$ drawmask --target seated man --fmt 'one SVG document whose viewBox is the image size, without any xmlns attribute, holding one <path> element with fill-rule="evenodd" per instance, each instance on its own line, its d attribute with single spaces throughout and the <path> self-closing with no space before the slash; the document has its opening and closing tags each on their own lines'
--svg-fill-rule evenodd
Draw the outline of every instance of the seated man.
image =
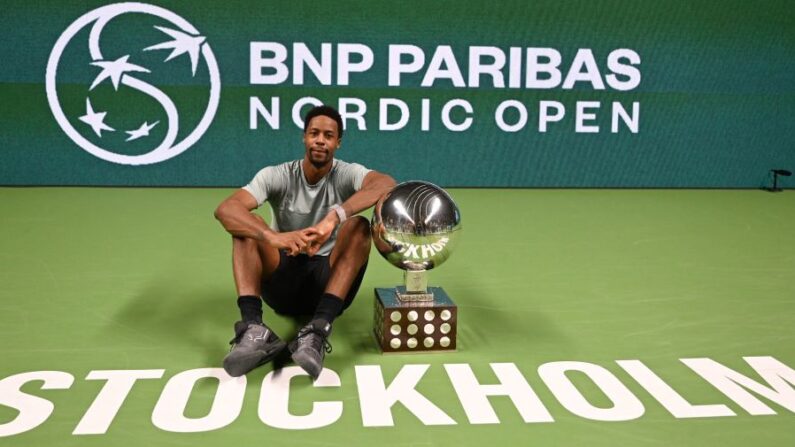
<svg viewBox="0 0 795 447">
<path fill-rule="evenodd" d="M 232 376 L 239 376 L 273 359 L 286 345 L 262 320 L 262 299 L 278 314 L 295 316 L 310 315 L 312 319 L 289 345 L 293 360 L 316 380 L 322 370 L 325 352 L 330 351 L 328 339 L 334 321 L 352 302 L 364 276 L 370 248 L 370 235 L 368 220 L 355 214 L 370 207 L 396 184 L 392 178 L 354 163 L 349 163 L 333 158 L 341 142 L 343 130 L 340 114 L 329 106 L 318 106 L 309 111 L 305 117 L 303 139 L 305 150 L 303 159 L 267 167 L 258 172 L 251 182 L 223 201 L 215 211 L 215 216 L 233 238 L 233 272 L 242 320 L 236 323 L 232 349 L 223 362 L 225 370 Z M 273 210 L 271 227 L 259 216 L 250 212 L 267 201 Z"/>
</svg>

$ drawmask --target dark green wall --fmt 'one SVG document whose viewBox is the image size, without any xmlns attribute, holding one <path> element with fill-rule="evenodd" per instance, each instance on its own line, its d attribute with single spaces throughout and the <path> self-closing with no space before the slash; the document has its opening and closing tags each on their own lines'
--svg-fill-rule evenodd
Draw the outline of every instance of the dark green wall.
<svg viewBox="0 0 795 447">
<path fill-rule="evenodd" d="M 160 163 L 133 167 L 111 163 L 85 152 L 66 135 L 52 115 L 45 90 L 45 72 L 50 52 L 62 32 L 82 15 L 107 2 L 5 1 L 0 30 L 3 40 L 0 73 L 0 185 L 164 185 L 234 186 L 246 183 L 261 166 L 302 157 L 301 132 L 291 123 L 290 110 L 296 99 L 311 95 L 334 105 L 340 97 L 361 98 L 367 105 L 367 130 L 360 130 L 350 121 L 338 158 L 358 162 L 392 174 L 397 180 L 422 179 L 448 186 L 563 187 L 757 187 L 766 183 L 769 168 L 795 169 L 795 7 L 791 1 L 648 1 L 432 1 L 373 2 L 179 1 L 156 3 L 186 19 L 204 35 L 218 62 L 222 87 L 218 111 L 207 132 L 186 152 Z M 469 46 L 522 47 L 550 47 L 561 52 L 563 76 L 579 48 L 591 48 L 604 78 L 608 53 L 619 48 L 633 49 L 640 57 L 641 84 L 628 91 L 596 90 L 588 83 L 577 83 L 573 89 L 493 88 L 485 77 L 480 88 L 457 88 L 448 80 L 439 80 L 431 87 L 420 87 L 422 73 L 404 76 L 401 87 L 387 86 L 389 44 L 413 44 L 425 50 L 427 65 L 437 45 L 450 45 L 466 78 Z M 151 99 L 123 85 L 116 92 L 107 80 L 89 93 L 87 89 L 101 68 L 90 65 L 87 27 L 66 46 L 57 71 L 57 91 L 67 117 L 84 138 L 115 152 L 135 155 L 147 152 L 166 135 L 166 117 Z M 209 77 L 202 60 L 195 78 L 189 76 L 190 61 L 185 53 L 164 64 L 168 51 L 141 51 L 167 37 L 152 26 L 171 26 L 159 18 L 129 13 L 110 22 L 100 38 L 104 54 L 109 61 L 130 53 L 130 61 L 151 68 L 151 73 L 140 76 L 172 97 L 180 114 L 180 139 L 196 124 L 207 104 Z M 249 44 L 253 41 L 279 42 L 291 49 L 294 42 L 304 42 L 319 56 L 321 43 L 363 43 L 374 51 L 374 65 L 366 73 L 352 74 L 350 84 L 323 86 L 307 71 L 305 85 L 252 85 L 249 81 Z M 472 126 L 461 133 L 444 129 L 438 116 L 445 101 L 458 98 L 470 102 L 474 110 Z M 528 106 L 528 126 L 515 134 L 500 130 L 494 122 L 496 105 L 511 98 Z M 380 98 L 398 98 L 410 106 L 411 120 L 399 131 L 378 131 Z M 249 128 L 249 101 L 254 96 L 269 104 L 271 96 L 281 98 L 281 129 L 271 130 L 261 118 L 256 131 Z M 85 112 L 85 98 L 107 113 L 106 122 L 118 130 L 98 138 L 77 118 Z M 599 133 L 575 133 L 575 109 L 577 101 L 597 101 Z M 623 123 L 616 134 L 611 132 L 611 104 L 616 100 L 628 110 L 639 103 L 639 131 L 633 134 Z M 543 134 L 537 128 L 539 101 L 558 101 L 566 107 L 566 117 Z M 161 121 L 148 138 L 126 143 L 124 130 L 136 129 L 145 119 Z M 430 131 L 421 131 L 420 100 L 427 97 L 431 104 Z"/>
</svg>

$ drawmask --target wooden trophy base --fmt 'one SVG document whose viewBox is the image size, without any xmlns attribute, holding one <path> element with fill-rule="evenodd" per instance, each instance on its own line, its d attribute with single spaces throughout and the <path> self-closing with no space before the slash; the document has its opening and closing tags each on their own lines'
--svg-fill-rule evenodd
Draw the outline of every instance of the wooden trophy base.
<svg viewBox="0 0 795 447">
<path fill-rule="evenodd" d="M 405 286 L 399 286 L 395 288 L 375 288 L 374 325 L 374 335 L 383 353 L 438 352 L 456 351 L 457 317 L 457 307 L 441 287 L 428 287 L 428 292 L 433 295 L 433 300 L 425 301 L 408 301 L 399 299 L 397 294 L 405 294 Z"/>
</svg>

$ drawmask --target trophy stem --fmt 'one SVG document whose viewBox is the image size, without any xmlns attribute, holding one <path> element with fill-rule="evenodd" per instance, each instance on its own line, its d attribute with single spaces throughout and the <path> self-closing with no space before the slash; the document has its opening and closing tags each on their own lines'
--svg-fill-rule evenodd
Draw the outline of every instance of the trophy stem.
<svg viewBox="0 0 795 447">
<path fill-rule="evenodd" d="M 433 301 L 433 292 L 428 290 L 427 271 L 425 270 L 404 270 L 404 280 L 405 288 L 397 287 L 396 294 L 400 301 L 404 302 Z"/>
<path fill-rule="evenodd" d="M 407 293 L 427 293 L 427 270 L 404 270 L 404 281 Z"/>
</svg>

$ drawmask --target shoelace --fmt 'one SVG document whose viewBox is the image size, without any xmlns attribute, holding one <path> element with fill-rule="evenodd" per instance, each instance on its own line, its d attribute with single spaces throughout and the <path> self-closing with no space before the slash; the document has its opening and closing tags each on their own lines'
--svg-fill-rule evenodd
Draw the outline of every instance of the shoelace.
<svg viewBox="0 0 795 447">
<path fill-rule="evenodd" d="M 242 336 L 242 333 L 238 334 L 236 334 L 235 337 L 230 340 L 229 343 L 231 345 L 230 349 L 234 347 L 240 340 Z"/>
<path fill-rule="evenodd" d="M 230 340 L 229 344 L 233 346 L 230 346 L 230 350 L 233 349 L 235 345 L 239 343 L 245 333 L 246 333 L 248 329 L 248 325 L 242 326 L 242 325 L 238 327 L 236 325 L 236 333 L 234 337 Z M 267 331 L 267 326 L 266 329 Z"/>
<path fill-rule="evenodd" d="M 238 344 L 243 335 L 246 331 L 248 327 L 246 326 L 241 326 L 238 328 L 237 326 L 235 327 L 236 331 L 235 336 L 230 340 L 229 344 L 232 345 Z"/>
<path fill-rule="evenodd" d="M 324 350 L 327 354 L 332 352 L 332 347 L 326 336 L 326 334 L 320 330 L 310 326 L 310 327 L 302 329 L 299 333 L 297 339 L 299 346 L 303 346 L 310 343 L 310 347 L 318 351 Z M 315 334 L 317 337 L 311 337 L 310 334 Z"/>
</svg>

